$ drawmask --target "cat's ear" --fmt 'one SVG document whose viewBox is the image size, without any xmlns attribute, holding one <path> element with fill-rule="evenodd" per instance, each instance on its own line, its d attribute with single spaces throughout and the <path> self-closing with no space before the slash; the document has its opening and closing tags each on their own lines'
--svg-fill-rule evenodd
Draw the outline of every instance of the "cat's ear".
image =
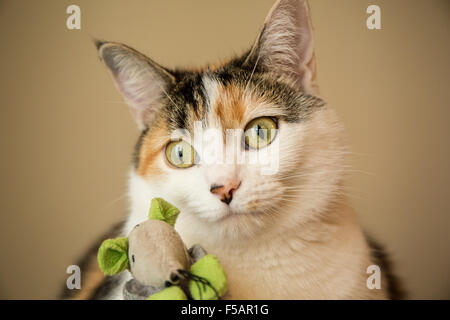
<svg viewBox="0 0 450 320">
<path fill-rule="evenodd" d="M 161 104 L 161 100 L 169 86 L 174 83 L 174 76 L 167 70 L 144 55 L 125 45 L 118 43 L 97 41 L 96 44 L 100 58 L 108 68 L 115 84 L 125 101 L 130 106 L 130 110 L 140 129 L 145 129 Z"/>
<path fill-rule="evenodd" d="M 318 89 L 315 82 L 315 61 L 313 47 L 313 35 L 308 6 L 306 0 L 278 0 L 271 9 L 266 19 L 262 30 L 256 42 L 252 48 L 245 62 L 251 66 L 257 65 L 260 68 L 277 73 L 284 76 L 288 76 L 300 88 L 311 93 L 316 93 Z"/>
</svg>

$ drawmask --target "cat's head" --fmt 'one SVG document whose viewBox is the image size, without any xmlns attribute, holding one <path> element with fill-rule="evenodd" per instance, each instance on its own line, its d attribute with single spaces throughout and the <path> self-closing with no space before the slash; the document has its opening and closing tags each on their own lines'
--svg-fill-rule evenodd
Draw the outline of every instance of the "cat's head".
<svg viewBox="0 0 450 320">
<path fill-rule="evenodd" d="M 216 236 L 226 237 L 255 236 L 273 225 L 291 226 L 314 217 L 337 192 L 341 180 L 343 163 L 340 128 L 334 114 L 317 95 L 311 25 L 306 2 L 299 0 L 280 0 L 272 8 L 254 45 L 245 54 L 219 66 L 209 66 L 199 71 L 169 70 L 129 47 L 120 43 L 102 42 L 97 43 L 100 56 L 108 68 L 117 87 L 127 103 L 142 132 L 136 148 L 135 171 L 150 187 L 154 196 L 163 197 L 181 209 L 180 223 L 189 223 L 194 231 L 207 230 Z M 201 224 L 208 228 L 195 228 Z"/>
</svg>

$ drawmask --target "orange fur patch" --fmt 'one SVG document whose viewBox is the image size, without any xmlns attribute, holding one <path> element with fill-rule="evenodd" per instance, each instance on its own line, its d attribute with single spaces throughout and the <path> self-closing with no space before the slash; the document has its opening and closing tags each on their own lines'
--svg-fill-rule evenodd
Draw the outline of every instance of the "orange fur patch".
<svg viewBox="0 0 450 320">
<path fill-rule="evenodd" d="M 84 280 L 83 278 L 84 285 L 81 290 L 73 299 L 74 300 L 87 300 L 91 298 L 95 291 L 100 285 L 105 278 L 105 277 L 101 270 L 97 267 L 85 272 Z"/>
<path fill-rule="evenodd" d="M 219 85 L 218 93 L 215 106 L 213 108 L 215 114 L 219 120 L 222 128 L 227 129 L 241 128 L 244 120 L 247 106 L 245 104 L 243 97 L 243 90 L 236 86 L 230 85 L 226 87 Z"/>
<path fill-rule="evenodd" d="M 157 176 L 162 175 L 162 171 L 156 160 L 159 154 L 164 151 L 164 148 L 170 137 L 166 123 L 160 122 L 157 127 L 151 130 L 144 138 L 140 151 L 139 158 L 140 156 L 139 166 L 137 171 L 139 175 L 144 176 L 150 176 L 148 175 Z"/>
</svg>

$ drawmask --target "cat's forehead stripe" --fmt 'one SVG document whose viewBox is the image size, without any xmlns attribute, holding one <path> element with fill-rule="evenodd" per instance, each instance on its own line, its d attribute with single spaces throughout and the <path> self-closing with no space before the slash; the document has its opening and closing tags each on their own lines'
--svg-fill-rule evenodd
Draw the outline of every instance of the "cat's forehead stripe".
<svg viewBox="0 0 450 320">
<path fill-rule="evenodd" d="M 208 116 L 209 119 L 214 119 L 212 122 L 220 123 L 221 130 L 241 128 L 246 123 L 243 123 L 246 115 L 247 107 L 250 108 L 250 105 L 246 105 L 243 90 L 238 84 L 230 84 L 226 86 L 222 84 L 216 84 L 216 95 L 210 105 L 210 113 Z"/>
<path fill-rule="evenodd" d="M 219 84 L 217 80 L 210 74 L 204 74 L 202 78 L 204 96 L 206 101 L 205 101 L 208 107 L 208 110 L 210 110 L 211 106 L 215 105 L 219 94 Z"/>
</svg>

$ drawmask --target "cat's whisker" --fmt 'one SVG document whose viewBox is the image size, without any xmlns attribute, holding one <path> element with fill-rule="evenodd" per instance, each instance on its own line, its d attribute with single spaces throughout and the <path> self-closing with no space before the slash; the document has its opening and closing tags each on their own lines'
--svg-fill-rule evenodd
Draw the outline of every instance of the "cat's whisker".
<svg viewBox="0 0 450 320">
<path fill-rule="evenodd" d="M 251 81 L 255 71 L 260 58 L 260 52 L 258 52 L 258 54 L 255 64 L 253 68 L 250 76 L 243 93 L 245 96 L 248 87 Z"/>
<path fill-rule="evenodd" d="M 281 181 L 279 182 L 286 180 L 290 180 L 298 178 L 310 177 L 314 176 L 315 177 L 320 177 L 324 175 L 325 174 L 333 174 L 342 172 L 340 171 L 323 171 L 320 175 L 316 173 L 308 173 L 291 175 L 281 176 L 275 178 L 276 181 Z"/>
<path fill-rule="evenodd" d="M 105 205 L 99 209 L 98 208 L 98 212 L 101 212 L 109 208 L 114 205 L 121 200 L 127 196 L 127 193 L 123 193 L 123 194 L 116 198 L 112 200 Z"/>
<path fill-rule="evenodd" d="M 345 190 L 339 189 L 330 191 L 330 190 L 325 189 L 321 190 L 306 189 L 302 190 L 294 190 L 300 193 L 298 194 L 283 194 L 284 200 L 293 199 L 297 199 L 301 200 L 301 197 L 310 195 L 318 191 L 325 191 L 325 192 L 337 195 L 342 195 L 347 197 L 356 199 L 361 200 L 365 200 L 365 198 L 356 194 L 347 192 Z"/>
<path fill-rule="evenodd" d="M 279 181 L 287 180 L 304 177 L 315 176 L 319 177 L 325 174 L 330 174 L 341 173 L 345 175 L 356 173 L 360 174 L 364 174 L 370 176 L 376 176 L 376 174 L 366 171 L 355 169 L 343 169 L 341 170 L 338 169 L 334 170 L 323 170 L 319 172 L 321 173 L 313 172 L 307 172 L 296 174 L 292 174 L 280 175 L 275 179 Z"/>
</svg>

